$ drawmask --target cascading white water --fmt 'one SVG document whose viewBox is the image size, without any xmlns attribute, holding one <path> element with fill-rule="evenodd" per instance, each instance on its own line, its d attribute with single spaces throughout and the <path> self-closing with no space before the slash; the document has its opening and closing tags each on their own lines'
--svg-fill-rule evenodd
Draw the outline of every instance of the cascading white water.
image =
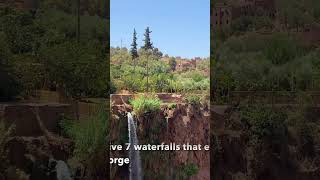
<svg viewBox="0 0 320 180">
<path fill-rule="evenodd" d="M 130 163 L 129 167 L 130 175 L 130 180 L 142 180 L 141 161 L 140 157 L 140 153 L 139 151 L 134 149 L 134 145 L 138 145 L 138 139 L 136 131 L 136 125 L 132 116 L 130 112 L 129 111 L 127 115 L 128 117 L 128 129 L 130 148 L 129 153 Z"/>
</svg>

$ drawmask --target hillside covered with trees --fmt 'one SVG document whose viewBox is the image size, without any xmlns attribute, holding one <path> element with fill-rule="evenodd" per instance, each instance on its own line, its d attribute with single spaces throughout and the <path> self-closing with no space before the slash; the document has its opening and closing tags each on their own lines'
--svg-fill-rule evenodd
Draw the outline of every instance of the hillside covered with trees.
<svg viewBox="0 0 320 180">
<path fill-rule="evenodd" d="M 209 91 L 210 82 L 209 81 L 209 58 L 204 58 L 184 59 L 180 57 L 172 57 L 168 55 L 164 55 L 159 49 L 153 46 L 151 38 L 151 30 L 147 27 L 144 37 L 144 45 L 139 48 L 137 43 L 136 32 L 134 29 L 133 38 L 131 49 L 116 47 L 111 47 L 110 53 L 111 55 L 111 82 L 112 86 L 111 91 L 116 92 L 126 91 L 133 92 L 155 92 L 159 93 L 163 92 L 170 93 L 187 93 Z"/>
<path fill-rule="evenodd" d="M 297 0 L 288 2 L 284 0 L 277 0 L 271 3 L 273 1 L 264 1 L 270 4 L 274 16 L 260 15 L 259 12 L 249 10 L 243 14 L 230 17 L 231 21 L 228 26 L 215 26 L 213 23 L 213 41 L 212 56 L 214 72 L 213 79 L 217 85 L 214 88 L 217 101 L 223 102 L 229 91 L 306 91 L 319 90 L 319 64 L 318 60 L 319 56 L 320 33 L 319 14 L 320 11 L 317 5 L 318 1 L 306 0 Z M 242 6 L 234 2 L 227 2 L 226 6 L 230 8 L 230 11 L 236 11 L 236 7 Z M 270 10 L 261 8 L 260 10 L 268 12 Z M 216 1 L 217 8 L 220 2 Z M 258 9 L 259 7 L 252 7 Z"/>
<path fill-rule="evenodd" d="M 88 3 L 92 6 L 88 8 L 81 8 L 79 12 L 79 22 L 77 16 L 77 7 L 75 3 L 48 0 L 39 2 L 39 8 L 35 10 L 17 10 L 12 6 L 5 7 L 0 10 L 0 40 L 1 48 L 0 57 L 1 69 L 0 73 L 5 75 L 0 77 L 6 79 L 0 82 L 0 99 L 4 101 L 12 99 L 27 99 L 35 95 L 36 89 L 45 89 L 54 90 L 61 89 L 63 93 L 70 97 L 91 96 L 106 97 L 107 91 L 107 76 L 108 36 L 106 15 L 102 16 L 103 12 L 106 12 L 100 1 Z"/>
<path fill-rule="evenodd" d="M 212 39 L 211 57 L 213 106 L 211 126 L 211 168 L 213 168 L 213 179 L 261 180 L 300 179 L 319 179 L 320 136 L 319 103 L 320 69 L 319 65 L 320 59 L 319 1 L 313 0 L 278 0 L 270 1 L 264 0 L 240 1 L 215 1 L 212 5 Z"/>
<path fill-rule="evenodd" d="M 106 179 L 109 175 L 109 168 L 107 148 L 108 126 L 108 108 L 104 105 L 108 96 L 109 78 L 109 20 L 108 9 L 109 1 L 98 1 L 94 0 L 82 1 L 70 1 L 40 0 L 37 5 L 32 8 L 23 6 L 17 7 L 15 1 L 5 1 L 0 4 L 0 135 L 0 179 L 24 180 L 31 179 L 39 179 L 43 180 L 56 179 Z M 86 103 L 83 109 L 87 112 L 90 105 L 94 105 L 94 112 L 88 114 L 79 112 L 79 100 L 88 97 L 98 97 L 102 99 L 99 103 Z M 64 100 L 37 97 L 40 90 L 63 96 Z M 79 114 L 87 115 L 79 121 Z"/>
</svg>

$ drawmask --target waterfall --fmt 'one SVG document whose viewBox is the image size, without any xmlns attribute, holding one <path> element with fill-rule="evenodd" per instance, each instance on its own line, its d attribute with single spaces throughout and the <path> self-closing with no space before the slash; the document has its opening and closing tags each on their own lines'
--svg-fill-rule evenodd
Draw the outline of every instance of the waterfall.
<svg viewBox="0 0 320 180">
<path fill-rule="evenodd" d="M 56 160 L 50 157 L 48 165 L 50 169 L 50 173 L 54 173 L 56 174 L 54 179 L 59 180 L 72 180 L 72 178 L 69 167 L 68 166 L 65 162 L 60 160 Z"/>
<path fill-rule="evenodd" d="M 141 164 L 140 153 L 140 152 L 135 150 L 134 147 L 134 145 L 138 145 L 138 139 L 136 131 L 136 125 L 130 112 L 129 111 L 127 115 L 128 117 L 128 129 L 130 148 L 129 153 L 130 163 L 129 168 L 130 176 L 130 180 L 142 180 Z"/>
</svg>

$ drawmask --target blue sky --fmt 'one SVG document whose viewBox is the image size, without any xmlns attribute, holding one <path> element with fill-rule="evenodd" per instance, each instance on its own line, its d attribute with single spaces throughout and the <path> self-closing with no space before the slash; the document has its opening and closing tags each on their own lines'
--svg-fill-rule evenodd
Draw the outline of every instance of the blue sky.
<svg viewBox="0 0 320 180">
<path fill-rule="evenodd" d="M 168 54 L 171 56 L 179 56 L 188 58 L 197 57 L 209 57 L 210 53 L 210 0 L 111 0 L 111 19 L 110 23 L 111 35 L 111 46 L 116 47 L 121 45 L 121 38 L 122 40 L 122 46 L 129 48 L 132 41 L 132 37 L 133 29 L 136 29 L 138 36 L 138 44 L 140 48 L 143 44 L 142 41 L 145 28 L 149 26 L 152 32 L 151 34 L 151 38 L 155 47 L 159 48 L 164 54 Z"/>
</svg>

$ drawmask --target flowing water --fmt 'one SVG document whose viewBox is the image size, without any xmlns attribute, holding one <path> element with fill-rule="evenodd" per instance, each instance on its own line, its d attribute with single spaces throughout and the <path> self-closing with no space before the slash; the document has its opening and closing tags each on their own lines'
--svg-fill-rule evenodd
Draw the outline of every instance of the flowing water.
<svg viewBox="0 0 320 180">
<path fill-rule="evenodd" d="M 134 149 L 134 145 L 138 145 L 138 139 L 136 131 L 136 125 L 132 116 L 130 112 L 129 111 L 127 115 L 128 117 L 128 129 L 130 148 L 129 153 L 130 163 L 129 167 L 130 175 L 130 180 L 142 180 L 141 161 L 140 156 L 140 152 L 135 150 Z"/>
<path fill-rule="evenodd" d="M 64 161 L 58 160 L 60 161 L 57 161 L 56 169 L 57 173 L 57 180 L 72 180 L 71 175 L 71 174 L 67 165 Z"/>
</svg>

